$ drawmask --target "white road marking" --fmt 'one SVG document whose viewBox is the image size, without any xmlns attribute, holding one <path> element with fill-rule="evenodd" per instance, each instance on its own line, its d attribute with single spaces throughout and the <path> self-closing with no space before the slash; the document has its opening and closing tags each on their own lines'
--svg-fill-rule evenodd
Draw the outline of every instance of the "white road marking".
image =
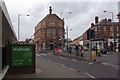
<svg viewBox="0 0 120 80">
<path fill-rule="evenodd" d="M 66 67 L 65 65 L 61 64 L 60 63 L 61 66 Z"/>
<path fill-rule="evenodd" d="M 77 70 L 71 68 L 67 68 L 69 69 L 77 72 L 79 70 Z"/>
<path fill-rule="evenodd" d="M 92 78 L 96 78 L 95 77 L 86 72 L 84 73 L 86 74 Z"/>
<path fill-rule="evenodd" d="M 78 61 L 72 58 L 73 61 L 77 62 Z"/>
<path fill-rule="evenodd" d="M 88 64 L 92 64 L 94 63 L 90 63 Z"/>
<path fill-rule="evenodd" d="M 53 61 L 49 60 L 47 61 L 51 62 Z"/>
<path fill-rule="evenodd" d="M 36 56 L 40 56 L 42 55 L 36 54 Z"/>
<path fill-rule="evenodd" d="M 47 54 L 41 53 L 41 55 L 45 56 Z"/>
<path fill-rule="evenodd" d="M 64 58 L 62 57 L 60 56 L 60 58 Z"/>
<path fill-rule="evenodd" d="M 54 54 L 52 53 L 46 53 L 49 54 Z"/>
<path fill-rule="evenodd" d="M 101 63 L 104 65 L 114 67 L 115 69 L 119 69 L 119 66 L 106 63 Z"/>
<path fill-rule="evenodd" d="M 7 72 L 9 68 L 8 64 L 3 70 L 1 74 L 0 75 L 0 80 L 2 80 Z"/>
<path fill-rule="evenodd" d="M 65 58 L 63 59 L 67 59 L 69 58 Z"/>
</svg>

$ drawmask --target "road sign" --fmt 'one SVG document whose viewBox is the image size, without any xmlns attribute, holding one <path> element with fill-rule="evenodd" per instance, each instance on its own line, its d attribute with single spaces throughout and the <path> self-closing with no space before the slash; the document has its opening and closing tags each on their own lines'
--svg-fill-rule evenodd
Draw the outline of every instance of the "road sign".
<svg viewBox="0 0 120 80">
<path fill-rule="evenodd" d="M 15 66 L 31 66 L 32 64 L 32 46 L 12 46 L 12 64 L 13 68 Z"/>
<path fill-rule="evenodd" d="M 55 53 L 63 53 L 63 50 L 61 49 L 55 49 Z"/>
</svg>

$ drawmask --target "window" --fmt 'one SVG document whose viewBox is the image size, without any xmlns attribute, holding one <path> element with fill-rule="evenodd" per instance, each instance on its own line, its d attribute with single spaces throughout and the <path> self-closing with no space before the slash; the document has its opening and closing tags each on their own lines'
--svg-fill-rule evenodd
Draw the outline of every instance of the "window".
<svg viewBox="0 0 120 80">
<path fill-rule="evenodd" d="M 54 29 L 53 31 L 53 36 L 55 36 L 56 35 L 56 31 Z"/>
<path fill-rule="evenodd" d="M 62 29 L 59 29 L 59 37 L 62 37 L 63 33 Z"/>
<path fill-rule="evenodd" d="M 103 38 L 106 38 L 106 33 L 104 33 Z"/>
<path fill-rule="evenodd" d="M 110 37 L 113 37 L 114 36 L 113 33 L 110 33 Z"/>
<path fill-rule="evenodd" d="M 113 31 L 113 26 L 111 26 L 110 29 L 110 31 Z"/>
<path fill-rule="evenodd" d="M 104 26 L 104 31 L 106 31 L 106 26 Z"/>
<path fill-rule="evenodd" d="M 47 36 L 56 36 L 56 30 L 47 30 Z"/>
<path fill-rule="evenodd" d="M 117 31 L 119 31 L 119 27 L 117 25 Z"/>
<path fill-rule="evenodd" d="M 59 27 L 62 27 L 62 23 L 59 23 Z"/>
<path fill-rule="evenodd" d="M 41 31 L 41 37 L 44 37 L 45 35 L 45 31 Z"/>
<path fill-rule="evenodd" d="M 52 30 L 50 30 L 50 36 L 53 36 Z"/>
<path fill-rule="evenodd" d="M 49 30 L 47 30 L 47 36 L 49 36 Z"/>
<path fill-rule="evenodd" d="M 95 31 L 97 31 L 97 26 L 95 26 Z"/>
<path fill-rule="evenodd" d="M 49 24 L 48 22 L 48 26 L 55 26 L 55 23 L 54 22 L 50 22 Z"/>
<path fill-rule="evenodd" d="M 98 31 L 100 31 L 100 26 L 98 26 Z"/>
<path fill-rule="evenodd" d="M 97 34 L 95 34 L 95 38 L 97 38 Z"/>
<path fill-rule="evenodd" d="M 98 34 L 98 38 L 100 38 L 100 34 Z"/>
</svg>

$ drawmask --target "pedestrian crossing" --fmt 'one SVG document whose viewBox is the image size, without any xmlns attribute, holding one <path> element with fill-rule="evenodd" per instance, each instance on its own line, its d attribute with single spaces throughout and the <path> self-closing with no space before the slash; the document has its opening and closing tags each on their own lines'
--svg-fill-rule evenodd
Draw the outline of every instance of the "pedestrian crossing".
<svg viewBox="0 0 120 80">
<path fill-rule="evenodd" d="M 54 53 L 36 53 L 36 56 L 41 56 L 52 55 Z"/>
</svg>

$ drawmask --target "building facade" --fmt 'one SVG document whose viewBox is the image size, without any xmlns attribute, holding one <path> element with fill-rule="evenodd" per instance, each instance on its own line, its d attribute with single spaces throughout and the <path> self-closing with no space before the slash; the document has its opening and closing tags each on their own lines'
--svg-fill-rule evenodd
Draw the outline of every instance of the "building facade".
<svg viewBox="0 0 120 80">
<path fill-rule="evenodd" d="M 36 43 L 36 48 L 37 50 L 46 49 L 50 49 L 52 50 L 54 48 L 58 48 L 62 47 L 62 46 L 64 43 L 64 30 L 65 32 L 64 25 L 64 19 L 59 18 L 56 14 L 52 14 L 52 10 L 50 6 L 49 13 L 43 20 L 39 22 L 35 28 L 34 39 L 35 45 Z"/>
<path fill-rule="evenodd" d="M 98 45 L 103 47 L 106 48 L 110 47 L 114 49 L 112 50 L 117 50 L 118 52 L 118 40 L 120 28 L 119 22 L 112 22 L 112 20 L 110 19 L 106 20 L 108 19 L 106 18 L 102 20 L 100 22 L 97 15 L 95 18 L 95 24 L 92 23 L 91 25 L 91 29 L 94 29 L 95 31 L 95 37 L 92 41 L 92 48 L 94 46 L 98 46 Z M 88 41 L 86 39 L 87 32 L 86 34 L 86 31 L 83 35 L 84 45 L 85 46 Z M 85 35 L 85 39 L 84 37 Z"/>
<path fill-rule="evenodd" d="M 80 37 L 78 37 L 72 41 L 72 45 L 80 45 Z"/>
<path fill-rule="evenodd" d="M 6 6 L 3 0 L 0 0 L 0 80 L 4 80 L 5 75 L 8 73 L 9 68 L 10 64 L 8 62 L 10 56 L 8 56 L 10 53 L 11 55 L 11 53 L 7 51 L 7 46 L 11 44 L 17 40 L 17 39 L 13 26 L 8 13 Z"/>
</svg>

